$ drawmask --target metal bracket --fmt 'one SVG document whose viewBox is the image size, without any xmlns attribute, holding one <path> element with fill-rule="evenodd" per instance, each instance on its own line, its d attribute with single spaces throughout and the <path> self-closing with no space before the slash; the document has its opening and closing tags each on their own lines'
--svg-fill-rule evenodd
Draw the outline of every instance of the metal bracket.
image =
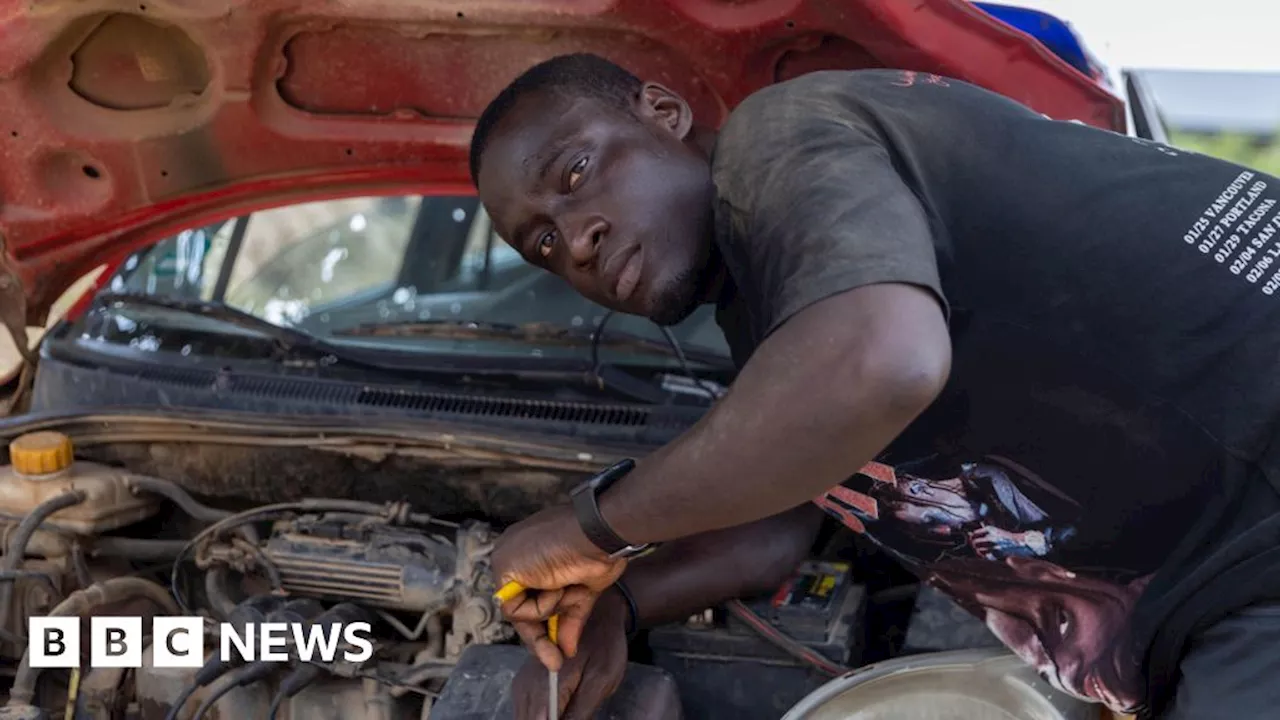
<svg viewBox="0 0 1280 720">
<path fill-rule="evenodd" d="M 36 355 L 30 348 L 27 333 L 27 309 L 25 292 L 13 260 L 7 252 L 4 238 L 0 234 L 0 320 L 11 335 L 15 346 L 26 363 L 34 368 L 37 360 Z"/>
</svg>

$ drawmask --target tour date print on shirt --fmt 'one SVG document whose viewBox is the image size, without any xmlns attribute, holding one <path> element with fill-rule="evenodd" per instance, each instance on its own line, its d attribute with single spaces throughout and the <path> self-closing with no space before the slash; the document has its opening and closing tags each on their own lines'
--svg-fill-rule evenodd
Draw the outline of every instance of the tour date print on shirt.
<svg viewBox="0 0 1280 720">
<path fill-rule="evenodd" d="M 1254 172 L 1246 170 L 1240 173 L 1219 195 L 1184 235 L 1184 241 L 1228 268 L 1233 275 L 1242 275 L 1249 284 L 1259 284 L 1263 294 L 1271 295 L 1280 290 L 1280 268 L 1277 264 L 1280 253 L 1280 200 L 1274 196 L 1274 189 Z"/>
</svg>

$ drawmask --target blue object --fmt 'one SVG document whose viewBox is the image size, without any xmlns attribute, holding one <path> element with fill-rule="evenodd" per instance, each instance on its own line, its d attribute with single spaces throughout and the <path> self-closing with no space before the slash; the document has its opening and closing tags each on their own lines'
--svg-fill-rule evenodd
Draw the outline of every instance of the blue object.
<svg viewBox="0 0 1280 720">
<path fill-rule="evenodd" d="M 1056 55 L 1089 77 L 1096 77 L 1098 73 L 1080 39 L 1066 23 L 1058 18 L 1041 11 L 992 3 L 974 2 L 973 5 L 995 18 L 1032 36 Z"/>
</svg>

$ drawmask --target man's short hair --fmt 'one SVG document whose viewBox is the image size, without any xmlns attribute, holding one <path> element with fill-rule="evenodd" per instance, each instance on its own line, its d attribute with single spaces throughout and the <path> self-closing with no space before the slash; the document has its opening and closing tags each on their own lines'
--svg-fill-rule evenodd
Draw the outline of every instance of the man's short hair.
<svg viewBox="0 0 1280 720">
<path fill-rule="evenodd" d="M 522 97 L 537 92 L 552 92 L 567 98 L 590 98 L 625 111 L 630 112 L 643 83 L 639 78 L 617 64 L 593 54 L 579 53 L 554 57 L 528 69 L 502 90 L 489 104 L 478 119 L 473 135 L 470 150 L 470 167 L 473 183 L 477 183 L 481 158 L 494 129 Z"/>
</svg>

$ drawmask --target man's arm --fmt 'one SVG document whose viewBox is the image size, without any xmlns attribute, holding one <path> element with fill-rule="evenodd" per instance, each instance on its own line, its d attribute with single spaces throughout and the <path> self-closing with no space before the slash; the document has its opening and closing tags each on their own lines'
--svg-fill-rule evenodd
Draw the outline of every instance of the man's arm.
<svg viewBox="0 0 1280 720">
<path fill-rule="evenodd" d="M 736 380 L 729 393 L 689 433 L 641 461 L 634 470 L 599 498 L 601 512 L 619 536 L 631 543 L 659 542 L 756 521 L 815 498 L 871 460 L 913 421 L 939 394 L 950 371 L 950 340 L 942 307 L 930 291 L 906 284 L 878 284 L 857 288 L 817 302 L 792 317 L 761 345 Z"/>
<path fill-rule="evenodd" d="M 734 598 L 747 598 L 772 593 L 808 555 L 824 515 L 816 506 L 809 504 L 759 522 L 677 540 L 630 564 L 622 577 L 636 605 L 635 628 L 643 628 L 682 620 L 695 612 Z M 612 589 L 604 591 L 594 608 L 575 657 L 560 668 L 560 690 L 566 704 L 563 717 L 592 717 L 620 685 L 626 670 L 627 641 L 624 634 L 629 612 L 625 594 Z M 512 685 L 517 718 L 536 718 L 547 706 L 546 657 L 542 657 L 521 669 Z"/>
<path fill-rule="evenodd" d="M 753 597 L 775 590 L 808 555 L 825 514 L 814 505 L 804 505 L 790 511 L 752 523 L 684 538 L 665 545 L 650 555 L 632 562 L 622 577 L 637 606 L 636 628 L 649 627 L 682 620 L 693 613 L 731 599 Z"/>
</svg>

